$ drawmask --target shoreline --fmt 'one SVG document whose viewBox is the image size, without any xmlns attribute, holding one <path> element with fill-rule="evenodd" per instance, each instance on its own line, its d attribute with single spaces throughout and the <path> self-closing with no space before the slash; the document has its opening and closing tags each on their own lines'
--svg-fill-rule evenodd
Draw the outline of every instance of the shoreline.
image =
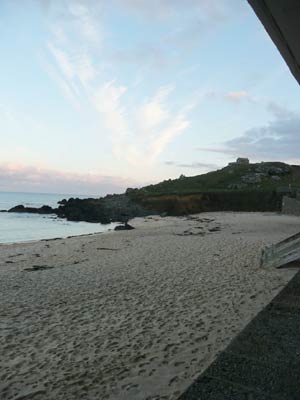
<svg viewBox="0 0 300 400">
<path fill-rule="evenodd" d="M 0 223 L 1 227 L 0 232 L 0 247 L 6 244 L 27 243 L 43 240 L 58 239 L 64 239 L 73 236 L 78 236 L 105 232 L 115 228 L 117 223 L 104 224 L 98 223 L 90 223 L 81 221 L 77 222 L 69 221 L 55 217 L 53 219 L 51 215 L 21 214 L 8 213 L 4 214 L 0 214 Z"/>
<path fill-rule="evenodd" d="M 52 241 L 62 240 L 80 237 L 91 236 L 98 235 L 102 235 L 106 234 L 111 233 L 115 230 L 111 229 L 109 229 L 109 230 L 101 232 L 97 232 L 93 233 L 82 234 L 58 237 L 45 239 L 34 239 L 25 241 L 15 242 L 0 242 L 0 246 L 6 246 L 27 244 Z"/>
<path fill-rule="evenodd" d="M 244 327 L 282 288 L 298 271 L 291 268 L 278 270 L 259 268 L 260 250 L 266 245 L 276 242 L 299 231 L 300 218 L 270 213 L 218 212 L 198 214 L 179 218 L 152 216 L 134 219 L 130 222 L 136 229 L 129 231 L 114 231 L 77 236 L 67 239 L 30 242 L 1 246 L 2 258 L 0 265 L 0 303 L 4 310 L 0 323 L 0 345 L 2 357 L 0 361 L 0 398 L 5 400 L 19 396 L 35 396 L 36 400 L 55 400 L 89 398 L 116 400 L 176 399 Z M 13 367 L 14 374 L 9 373 Z"/>
</svg>

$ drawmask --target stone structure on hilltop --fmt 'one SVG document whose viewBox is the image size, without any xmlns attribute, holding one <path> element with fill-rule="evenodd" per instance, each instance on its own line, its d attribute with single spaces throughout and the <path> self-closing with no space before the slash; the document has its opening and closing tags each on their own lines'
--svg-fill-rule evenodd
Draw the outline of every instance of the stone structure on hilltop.
<svg viewBox="0 0 300 400">
<path fill-rule="evenodd" d="M 248 165 L 250 163 L 248 158 L 237 158 L 236 163 L 237 164 L 244 165 Z"/>
<path fill-rule="evenodd" d="M 234 162 L 230 162 L 228 165 L 230 166 L 237 165 L 249 165 L 250 163 L 249 159 L 248 158 L 244 158 L 240 157 Z"/>
</svg>

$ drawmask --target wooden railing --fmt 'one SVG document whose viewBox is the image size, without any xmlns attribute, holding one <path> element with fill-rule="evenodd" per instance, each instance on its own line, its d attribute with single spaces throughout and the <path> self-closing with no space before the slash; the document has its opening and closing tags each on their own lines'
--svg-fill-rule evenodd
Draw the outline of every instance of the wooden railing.
<svg viewBox="0 0 300 400">
<path fill-rule="evenodd" d="M 278 268 L 288 263 L 293 261 L 300 260 L 300 232 L 276 244 L 270 246 L 264 249 L 263 249 L 261 257 L 261 267 L 273 267 Z"/>
</svg>

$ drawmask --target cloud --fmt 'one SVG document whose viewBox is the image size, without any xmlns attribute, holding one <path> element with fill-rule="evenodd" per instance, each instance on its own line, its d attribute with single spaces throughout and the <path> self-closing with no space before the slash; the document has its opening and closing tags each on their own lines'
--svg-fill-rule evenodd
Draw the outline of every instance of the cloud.
<svg viewBox="0 0 300 400">
<path fill-rule="evenodd" d="M 137 186 L 137 183 L 131 180 L 118 177 L 102 175 L 93 173 L 83 174 L 64 172 L 59 171 L 36 166 L 31 166 L 12 163 L 2 163 L 0 166 L 0 190 L 5 191 L 25 191 L 59 193 L 84 194 L 104 195 L 108 193 L 120 193 L 124 192 L 125 188 L 129 186 Z"/>
<path fill-rule="evenodd" d="M 113 146 L 113 150 L 116 157 L 121 158 L 124 153 L 124 142 L 129 130 L 125 116 L 125 111 L 122 106 L 121 101 L 122 96 L 127 92 L 127 86 L 117 85 L 115 81 L 110 81 L 99 87 L 96 90 L 92 95 L 92 103 L 97 111 L 99 112 L 107 131 L 111 136 Z"/>
<path fill-rule="evenodd" d="M 102 17 L 104 1 L 100 0 L 97 1 L 93 0 L 34 0 L 41 8 L 47 18 L 51 18 L 56 23 L 52 27 L 53 33 L 56 33 L 57 38 L 66 39 L 67 37 L 64 32 L 61 31 L 60 26 L 63 23 L 70 28 L 69 24 L 73 25 L 77 34 L 77 38 L 85 41 L 90 44 L 97 45 L 101 44 L 103 39 L 103 32 L 99 24 L 99 18 Z"/>
<path fill-rule="evenodd" d="M 69 83 L 63 76 L 62 77 L 50 63 L 48 63 L 44 60 L 41 61 L 41 62 L 45 71 L 46 71 L 49 76 L 55 83 L 63 94 L 66 99 L 70 102 L 75 109 L 79 111 L 81 109 L 80 100 L 78 97 L 78 92 L 76 88 L 72 88 L 71 80 Z"/>
<path fill-rule="evenodd" d="M 215 170 L 219 167 L 215 164 L 209 163 L 196 162 L 192 162 L 194 163 L 185 163 L 177 164 L 179 168 L 180 167 L 182 168 L 197 169 Z"/>
<path fill-rule="evenodd" d="M 139 0 L 113 0 L 111 3 L 125 14 L 129 14 L 134 16 L 135 20 L 143 19 L 142 23 L 149 27 L 154 31 L 151 39 L 145 40 L 136 40 L 136 37 L 132 37 L 132 45 L 126 49 L 114 49 L 111 52 L 111 57 L 113 61 L 134 64 L 151 69 L 157 69 L 161 70 L 171 68 L 175 65 L 180 65 L 187 52 L 193 51 L 194 47 L 199 45 L 209 33 L 241 12 L 241 4 L 237 5 L 236 1 L 226 0 Z M 164 32 L 158 36 L 155 32 L 155 26 L 158 25 L 158 32 L 160 32 L 162 23 L 164 27 Z"/>
<path fill-rule="evenodd" d="M 274 102 L 268 102 L 266 105 L 267 109 L 272 113 L 273 119 L 269 122 L 262 126 L 254 127 L 245 131 L 242 135 L 227 141 L 216 147 L 208 148 L 198 148 L 198 150 L 212 152 L 228 154 L 235 156 L 244 156 L 256 159 L 271 160 L 280 160 L 299 159 L 300 137 L 300 114 L 291 111 Z"/>
<path fill-rule="evenodd" d="M 235 157 L 236 153 L 236 149 L 230 149 L 226 147 L 226 142 L 224 143 L 222 143 L 216 147 L 196 147 L 195 151 L 196 150 L 204 152 L 221 153 L 223 154 L 234 155 Z M 242 155 L 244 154 L 240 154 L 238 155 Z"/>
<path fill-rule="evenodd" d="M 168 96 L 173 90 L 174 88 L 170 86 L 166 86 L 160 88 L 153 98 L 147 101 L 140 107 L 139 107 L 137 111 L 138 119 L 137 124 L 144 130 L 149 130 L 155 128 L 167 119 L 169 118 L 169 113 L 166 107 L 165 102 Z"/>
<path fill-rule="evenodd" d="M 282 119 L 287 119 L 296 117 L 296 114 L 285 107 L 279 104 L 274 101 L 269 101 L 267 104 L 267 108 L 275 118 Z"/>
<path fill-rule="evenodd" d="M 169 143 L 175 138 L 184 132 L 190 125 L 190 123 L 184 111 L 183 111 L 169 121 L 169 125 L 159 131 L 153 141 L 149 146 L 151 159 L 157 158 L 160 153 L 161 153 L 168 143 Z"/>
<path fill-rule="evenodd" d="M 75 18 L 80 31 L 82 37 L 90 42 L 99 44 L 102 40 L 102 36 L 99 29 L 99 24 L 97 24 L 92 14 L 92 11 L 95 10 L 95 6 L 97 6 L 97 2 L 92 3 L 90 2 L 88 7 L 87 2 L 79 1 L 75 2 L 71 1 L 73 2 L 68 2 L 68 6 L 69 14 Z M 98 2 L 98 6 L 101 6 L 101 2 Z M 99 7 L 97 7 L 97 11 L 99 12 Z"/>
<path fill-rule="evenodd" d="M 77 80 L 85 87 L 88 83 L 96 77 L 96 71 L 93 65 L 92 59 L 90 55 L 84 51 L 79 51 L 73 50 L 73 54 L 68 53 L 68 51 L 60 48 L 51 42 L 47 45 L 56 62 L 66 82 L 75 94 L 78 96 L 80 91 Z"/>
<path fill-rule="evenodd" d="M 59 86 L 66 98 L 79 110 L 83 111 L 91 106 L 97 114 L 99 129 L 99 135 L 109 135 L 112 145 L 113 156 L 133 166 L 150 166 L 173 140 L 187 129 L 191 125 L 187 114 L 193 105 L 184 105 L 173 108 L 170 95 L 174 93 L 176 88 L 171 84 L 159 86 L 151 95 L 144 99 L 137 96 L 138 90 L 134 83 L 131 87 L 114 78 L 107 80 L 107 73 L 101 74 L 101 70 L 95 65 L 95 59 L 99 59 L 99 47 L 95 47 L 92 38 L 96 31 L 96 26 L 90 10 L 83 1 L 70 2 L 66 1 L 63 15 L 68 15 L 67 21 L 56 21 L 56 25 L 51 24 L 51 32 L 52 36 L 47 46 L 52 57 L 52 64 L 46 66 L 46 70 Z M 172 2 L 162 3 L 162 7 L 173 7 Z M 133 3 L 127 4 L 128 7 L 142 6 Z M 156 48 L 154 48 L 153 59 L 157 60 Z M 88 45 L 82 46 L 85 41 L 88 35 Z M 73 34 L 78 39 L 80 46 L 74 40 Z M 137 58 L 145 58 L 142 52 Z M 76 32 L 78 22 L 81 28 Z M 130 51 L 124 54 L 132 57 Z"/>
<path fill-rule="evenodd" d="M 129 11 L 137 13 L 147 18 L 150 16 L 156 18 L 162 18 L 164 19 L 172 17 L 175 15 L 181 15 L 184 13 L 195 13 L 204 15 L 207 17 L 219 19 L 224 17 L 228 8 L 228 0 L 227 3 L 223 0 L 184 0 L 186 1 L 178 0 L 154 0 L 150 1 L 146 0 L 115 0 L 115 3 Z"/>
<path fill-rule="evenodd" d="M 116 81 L 111 81 L 98 88 L 93 99 L 94 105 L 100 114 L 102 119 L 112 138 L 114 154 L 119 158 L 126 160 L 129 164 L 143 166 L 149 165 L 154 162 L 168 144 L 177 136 L 181 134 L 187 129 L 190 124 L 187 118 L 189 107 L 171 112 L 168 103 L 168 96 L 175 87 L 169 86 L 165 86 L 159 87 L 153 97 L 145 101 L 140 106 L 134 107 L 131 111 L 124 100 L 124 96 L 127 92 L 127 87 L 121 85 L 117 85 Z"/>
<path fill-rule="evenodd" d="M 204 37 L 206 33 L 228 20 L 238 13 L 240 8 L 235 1 L 229 0 L 141 0 L 113 0 L 109 2 L 102 0 L 37 0 L 47 12 L 56 21 L 52 29 L 56 39 L 71 41 L 66 32 L 62 32 L 61 27 L 64 23 L 67 31 L 73 31 L 77 43 L 85 47 L 92 45 L 105 46 L 105 40 L 109 35 L 104 27 L 105 16 L 115 11 L 120 12 L 125 21 L 127 16 L 134 16 L 133 25 L 136 21 L 138 28 L 140 23 L 139 18 L 144 18 L 143 23 L 148 25 L 151 29 L 157 23 L 166 25 L 165 34 L 158 36 L 154 34 L 152 39 L 138 40 L 135 34 L 131 38 L 131 45 L 126 48 L 118 48 L 115 43 L 112 48 L 110 40 L 110 47 L 106 46 L 106 52 L 111 62 L 122 62 L 140 65 L 146 65 L 150 68 L 165 68 L 181 61 L 180 55 L 175 53 L 182 50 L 189 49 L 195 45 L 199 45 L 200 40 Z M 47 1 L 47 7 L 45 7 L 44 1 Z"/>
<path fill-rule="evenodd" d="M 218 168 L 218 165 L 210 163 L 197 162 L 185 163 L 180 163 L 173 161 L 166 161 L 165 164 L 171 166 L 175 166 L 180 168 L 195 169 L 215 170 Z"/>
<path fill-rule="evenodd" d="M 131 64 L 140 66 L 146 66 L 160 71 L 164 69 L 173 64 L 174 60 L 174 56 L 170 56 L 169 51 L 164 49 L 161 42 L 160 44 L 145 42 L 141 42 L 133 45 L 130 49 L 119 49 L 115 48 L 108 51 L 110 59 L 113 64 L 117 64 L 122 63 Z"/>
<path fill-rule="evenodd" d="M 233 91 L 231 92 L 230 92 L 224 96 L 226 100 L 237 103 L 244 100 L 248 100 L 251 101 L 252 99 L 252 97 L 245 91 Z"/>
<path fill-rule="evenodd" d="M 240 152 L 256 158 L 261 157 L 271 159 L 283 159 L 299 157 L 300 139 L 300 114 L 289 118 L 277 119 L 274 120 L 264 126 L 256 127 L 246 131 L 243 135 L 226 142 L 226 146 L 238 154 Z"/>
<path fill-rule="evenodd" d="M 51 43 L 50 42 L 49 47 L 49 48 L 56 61 L 60 68 L 63 74 L 68 80 L 72 80 L 75 74 L 75 70 L 72 62 L 71 62 L 69 57 L 67 53 L 58 48 Z"/>
<path fill-rule="evenodd" d="M 94 65 L 93 54 L 101 50 L 103 39 L 103 32 L 101 20 L 101 4 L 90 0 L 70 0 L 62 1 L 53 0 L 48 2 L 47 11 L 49 21 L 48 22 L 50 36 L 47 44 L 47 48 L 51 55 L 50 61 L 46 58 L 42 60 L 42 64 L 45 70 L 58 85 L 68 100 L 79 109 L 81 108 L 80 103 L 86 104 L 86 92 L 88 84 L 96 78 L 97 74 L 97 70 Z M 52 12 L 48 12 L 51 8 Z"/>
</svg>

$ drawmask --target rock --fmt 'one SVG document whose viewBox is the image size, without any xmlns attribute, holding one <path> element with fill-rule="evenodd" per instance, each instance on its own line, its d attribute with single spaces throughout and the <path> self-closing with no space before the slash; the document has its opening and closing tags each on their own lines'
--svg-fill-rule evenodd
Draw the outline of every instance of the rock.
<svg viewBox="0 0 300 400">
<path fill-rule="evenodd" d="M 25 209 L 24 205 L 18 205 L 8 210 L 8 212 L 26 212 L 24 211 Z"/>
<path fill-rule="evenodd" d="M 68 202 L 67 201 L 66 199 L 63 199 L 57 202 L 59 203 L 57 204 L 64 205 Z"/>
<path fill-rule="evenodd" d="M 55 213 L 55 209 L 52 208 L 52 207 L 45 205 L 39 208 L 30 207 L 26 207 L 23 205 L 18 205 L 8 210 L 8 212 L 23 213 L 45 214 L 51 214 Z"/>
<path fill-rule="evenodd" d="M 259 173 L 264 173 L 268 175 L 274 175 L 272 176 L 278 175 L 282 176 L 283 175 L 289 174 L 291 171 L 291 166 L 283 163 L 275 163 L 277 164 L 272 163 L 262 162 L 256 167 L 255 171 Z"/>
<path fill-rule="evenodd" d="M 160 216 L 160 217 L 164 218 L 168 216 L 168 213 L 167 212 L 163 212 L 159 214 Z"/>
<path fill-rule="evenodd" d="M 250 184 L 260 183 L 262 180 L 266 175 L 265 173 L 250 173 L 241 177 L 242 182 Z"/>
<path fill-rule="evenodd" d="M 118 222 L 125 223 L 129 220 L 135 217 L 143 217 L 152 213 L 153 212 L 145 209 L 134 200 L 135 199 L 124 194 L 119 195 L 108 195 L 102 198 L 97 199 L 93 198 L 82 199 L 76 198 L 64 199 L 59 202 L 59 208 L 53 208 L 45 205 L 39 208 L 27 207 L 20 205 L 13 207 L 8 212 L 44 214 L 55 214 L 59 217 L 72 221 L 83 221 L 97 223 L 107 224 L 111 222 Z M 135 192 L 134 188 L 131 193 Z"/>
<path fill-rule="evenodd" d="M 56 212 L 58 216 L 66 219 L 72 221 L 79 221 L 94 222 L 98 223 L 107 224 L 111 222 L 109 215 L 105 211 L 103 203 L 97 199 L 88 199 L 70 198 L 67 202 L 59 206 Z"/>
<path fill-rule="evenodd" d="M 120 225 L 116 226 L 114 230 L 116 231 L 125 230 L 130 230 L 135 229 L 134 227 L 130 225 L 126 222 L 124 225 Z"/>
<path fill-rule="evenodd" d="M 137 193 L 138 189 L 136 188 L 127 188 L 125 192 L 126 195 L 128 195 L 132 194 Z"/>
<path fill-rule="evenodd" d="M 226 187 L 229 189 L 233 189 L 238 190 L 243 189 L 249 186 L 245 183 L 233 183 L 231 184 L 230 184 Z"/>
</svg>

